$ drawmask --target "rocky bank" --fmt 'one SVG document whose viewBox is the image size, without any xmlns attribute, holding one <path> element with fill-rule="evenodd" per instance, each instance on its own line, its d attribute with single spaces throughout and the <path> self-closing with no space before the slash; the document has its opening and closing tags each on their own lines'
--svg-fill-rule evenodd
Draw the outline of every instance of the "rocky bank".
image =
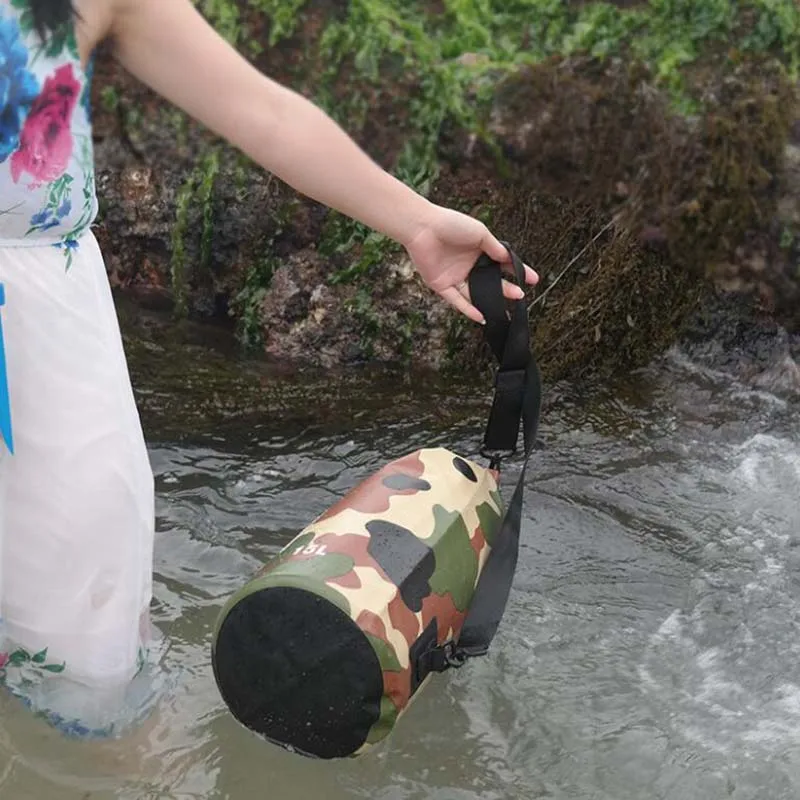
<svg viewBox="0 0 800 800">
<path fill-rule="evenodd" d="M 396 53 L 377 56 L 375 75 L 359 72 L 359 40 L 339 46 L 335 70 L 325 59 L 326 30 L 343 19 L 341 7 L 322 0 L 298 4 L 290 25 L 279 12 L 291 3 L 225 0 L 237 16 L 236 42 L 257 67 L 339 112 L 340 121 L 378 162 L 428 191 L 433 199 L 479 216 L 541 272 L 544 281 L 531 296 L 531 326 L 547 380 L 627 370 L 646 363 L 682 335 L 694 336 L 709 325 L 709 313 L 791 333 L 800 327 L 800 121 L 796 83 L 778 53 L 721 52 L 718 47 L 695 59 L 681 80 L 689 106 L 681 108 L 653 70 L 623 50 L 603 57 L 579 49 L 500 69 L 479 52 L 450 53 L 464 98 L 478 109 L 470 126 L 446 113 L 425 117 L 418 97 L 437 97 L 424 74 L 398 68 Z M 368 364 L 393 364 L 461 375 L 486 362 L 480 334 L 423 288 L 402 252 L 292 191 L 133 80 L 104 52 L 97 63 L 93 100 L 101 212 L 95 229 L 107 258 L 110 279 L 131 321 L 153 310 L 168 311 L 180 319 L 234 331 L 242 343 L 274 363 L 322 370 Z M 281 19 L 289 33 L 275 34 Z M 419 140 L 420 119 L 428 136 Z"/>
</svg>

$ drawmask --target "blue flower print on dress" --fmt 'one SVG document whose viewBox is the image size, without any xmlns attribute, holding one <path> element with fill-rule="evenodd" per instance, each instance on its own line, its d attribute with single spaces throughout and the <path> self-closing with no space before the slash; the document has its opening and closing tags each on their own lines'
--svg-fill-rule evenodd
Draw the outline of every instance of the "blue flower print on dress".
<svg viewBox="0 0 800 800">
<path fill-rule="evenodd" d="M 30 222 L 30 227 L 27 235 L 35 231 L 46 231 L 61 224 L 62 220 L 70 214 L 72 208 L 71 197 L 73 178 L 69 175 L 63 175 L 48 185 L 47 204 L 44 208 L 32 215 Z"/>
<path fill-rule="evenodd" d="M 20 28 L 16 19 L 8 19 L 0 17 L 0 163 L 4 162 L 19 146 L 20 129 L 33 102 L 39 93 L 40 87 L 36 76 L 27 70 L 28 52 L 20 38 Z"/>
<path fill-rule="evenodd" d="M 80 103 L 86 115 L 87 119 L 91 119 L 92 114 L 91 107 L 91 92 L 95 63 L 95 53 L 91 53 L 85 71 L 86 82 L 81 96 Z"/>
</svg>

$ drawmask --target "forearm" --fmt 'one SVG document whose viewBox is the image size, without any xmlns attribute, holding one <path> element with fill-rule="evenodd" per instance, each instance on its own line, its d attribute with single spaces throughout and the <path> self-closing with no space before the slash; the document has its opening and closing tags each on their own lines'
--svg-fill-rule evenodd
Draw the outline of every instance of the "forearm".
<svg viewBox="0 0 800 800">
<path fill-rule="evenodd" d="M 450 209 L 435 206 L 380 168 L 322 111 L 296 93 L 263 75 L 207 24 L 191 0 L 97 0 L 111 15 L 103 34 L 112 40 L 116 57 L 136 77 L 255 160 L 259 164 L 302 193 L 357 220 L 405 245 L 423 280 L 442 297 L 476 322 L 484 322 L 482 315 L 467 299 L 465 283 L 478 257 L 483 253 L 500 263 L 509 264 L 509 251 L 478 220 Z M 519 299 L 523 290 L 507 283 L 503 291 L 509 299 Z M 527 282 L 536 282 L 535 272 L 526 267 Z"/>
<path fill-rule="evenodd" d="M 258 72 L 209 27 L 191 3 L 184 0 L 114 0 L 117 9 L 113 29 L 114 52 L 124 66 L 146 84 L 213 130 L 298 191 L 404 243 L 414 237 L 431 204 L 377 166 L 330 117 L 300 95 Z"/>
<path fill-rule="evenodd" d="M 430 206 L 429 202 L 378 166 L 327 114 L 297 93 L 273 84 L 268 98 L 261 109 L 252 105 L 253 126 L 235 136 L 236 142 L 252 159 L 300 192 L 355 219 L 403 243 L 410 241 L 423 224 Z"/>
</svg>

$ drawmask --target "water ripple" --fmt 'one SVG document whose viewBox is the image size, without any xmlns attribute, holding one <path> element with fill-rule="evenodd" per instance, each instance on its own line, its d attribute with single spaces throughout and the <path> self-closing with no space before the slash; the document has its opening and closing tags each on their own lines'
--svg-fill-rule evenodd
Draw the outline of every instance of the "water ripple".
<svg viewBox="0 0 800 800">
<path fill-rule="evenodd" d="M 365 420 L 344 436 L 309 430 L 300 436 L 265 435 L 232 452 L 220 440 L 190 448 L 155 442 L 150 452 L 156 477 L 158 525 L 154 617 L 171 642 L 165 665 L 178 681 L 154 717 L 129 740 L 90 746 L 66 742 L 5 698 L 0 699 L 0 789 L 4 797 L 104 800 L 108 798 L 212 798 L 244 800 L 269 794 L 281 800 L 368 798 L 375 800 L 755 800 L 786 800 L 800 796 L 800 454 L 798 421 L 786 404 L 673 356 L 670 366 L 633 376 L 628 384 L 592 393 L 588 400 L 568 388 L 543 420 L 542 442 L 531 469 L 519 568 L 506 617 L 490 656 L 429 684 L 388 743 L 363 759 L 338 763 L 310 762 L 267 745 L 240 728 L 226 712 L 214 687 L 209 652 L 213 626 L 221 604 L 302 527 L 387 460 L 424 445 L 449 445 L 472 457 L 483 435 L 480 419 L 433 434 L 417 421 L 375 429 Z"/>
</svg>

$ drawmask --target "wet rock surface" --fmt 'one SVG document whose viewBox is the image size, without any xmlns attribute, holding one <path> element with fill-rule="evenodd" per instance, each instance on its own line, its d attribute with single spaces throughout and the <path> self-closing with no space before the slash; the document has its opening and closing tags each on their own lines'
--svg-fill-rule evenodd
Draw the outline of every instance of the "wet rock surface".
<svg viewBox="0 0 800 800">
<path fill-rule="evenodd" d="M 680 342 L 681 348 L 692 362 L 723 372 L 744 384 L 789 400 L 800 401 L 800 333 L 790 331 L 771 316 L 759 310 L 739 295 L 732 293 L 719 293 L 709 298 L 702 309 L 690 321 Z"/>
<path fill-rule="evenodd" d="M 555 57 L 499 80 L 484 123 L 495 140 L 492 148 L 446 119 L 436 145 L 441 167 L 431 189 L 432 199 L 482 217 L 543 275 L 542 285 L 530 295 L 532 328 L 545 375 L 549 381 L 631 369 L 646 363 L 695 325 L 693 314 L 721 315 L 726 325 L 733 310 L 718 311 L 713 286 L 740 293 L 768 323 L 788 332 L 797 330 L 800 151 L 795 92 L 783 73 L 762 59 L 745 59 L 732 71 L 713 62 L 697 65 L 691 91 L 704 102 L 702 114 L 676 114 L 645 68 L 622 59 L 600 59 Z M 167 311 L 234 332 L 260 356 L 301 369 L 331 369 L 377 364 L 428 369 L 465 377 L 488 364 L 482 337 L 422 285 L 401 251 L 370 240 L 341 241 L 335 215 L 296 194 L 136 83 L 104 55 L 99 61 L 95 85 L 96 141 L 101 212 L 96 232 L 105 252 L 112 286 L 142 310 Z M 384 167 L 399 164 L 412 124 L 407 111 L 417 89 L 411 76 L 394 74 L 384 90 L 357 77 L 346 63 L 332 88 L 343 97 L 357 89 L 368 100 L 364 118 L 346 126 Z M 312 2 L 294 35 L 251 58 L 260 68 L 311 96 L 324 67 L 315 48 L 334 9 L 324 2 Z M 264 16 L 238 3 L 256 36 Z"/>
</svg>

